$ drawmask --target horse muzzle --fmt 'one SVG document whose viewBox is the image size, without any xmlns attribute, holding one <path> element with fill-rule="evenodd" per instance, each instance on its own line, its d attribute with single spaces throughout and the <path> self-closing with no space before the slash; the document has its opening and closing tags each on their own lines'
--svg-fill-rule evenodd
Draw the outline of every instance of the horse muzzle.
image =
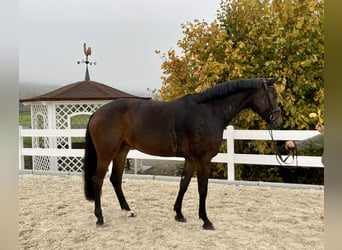
<svg viewBox="0 0 342 250">
<path fill-rule="evenodd" d="M 281 113 L 281 109 L 279 107 L 271 111 L 268 118 L 269 122 L 268 122 L 271 128 L 274 129 L 280 129 L 282 127 L 283 123 L 283 121 Z"/>
</svg>

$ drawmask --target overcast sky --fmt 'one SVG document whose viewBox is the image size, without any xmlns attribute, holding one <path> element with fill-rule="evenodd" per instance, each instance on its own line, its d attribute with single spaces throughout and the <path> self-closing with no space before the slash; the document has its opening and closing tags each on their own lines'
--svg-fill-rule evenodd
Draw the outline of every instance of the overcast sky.
<svg viewBox="0 0 342 250">
<path fill-rule="evenodd" d="M 97 65 L 89 66 L 91 80 L 97 81 L 125 91 L 146 92 L 146 88 L 157 89 L 161 87 L 161 70 L 162 58 L 153 51 L 160 50 L 163 54 L 171 48 L 177 49 L 176 42 L 183 37 L 180 25 L 195 19 L 204 20 L 210 23 L 215 19 L 220 0 L 20 0 L 19 17 L 20 36 L 19 41 L 19 79 L 21 83 L 41 83 L 45 85 L 64 85 L 84 79 L 85 65 L 80 65 L 75 62 L 85 58 L 83 51 L 83 42 L 92 48 L 92 55 L 89 57 L 90 61 L 95 61 Z"/>
</svg>

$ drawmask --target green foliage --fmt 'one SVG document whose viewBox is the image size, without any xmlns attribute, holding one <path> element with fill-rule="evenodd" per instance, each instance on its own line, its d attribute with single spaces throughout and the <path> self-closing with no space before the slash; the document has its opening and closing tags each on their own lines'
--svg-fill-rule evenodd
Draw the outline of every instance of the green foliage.
<svg viewBox="0 0 342 250">
<path fill-rule="evenodd" d="M 77 115 L 72 117 L 71 120 L 71 129 L 85 129 L 89 120 L 90 115 L 86 114 L 80 114 L 82 115 Z M 74 148 L 84 148 L 85 138 L 83 137 L 72 137 L 71 139 L 73 147 Z"/>
<path fill-rule="evenodd" d="M 227 168 L 226 164 L 220 163 L 213 163 L 212 162 L 211 167 L 209 174 L 209 178 L 222 179 L 226 179 L 227 177 Z"/>
<path fill-rule="evenodd" d="M 163 71 L 163 84 L 160 93 L 161 98 L 167 101 L 175 99 L 186 94 L 199 92 L 217 84 L 231 79 L 257 77 L 280 77 L 276 86 L 279 101 L 283 108 L 284 128 L 291 129 L 313 129 L 318 120 L 308 117 L 310 113 L 321 113 L 321 119 L 324 115 L 324 82 L 323 78 L 324 62 L 324 0 L 303 0 L 299 1 L 285 0 L 222 0 L 218 12 L 217 19 L 210 23 L 203 21 L 195 20 L 181 26 L 184 37 L 177 42 L 182 54 L 178 55 L 173 49 L 161 55 L 163 62 L 161 67 Z M 237 128 L 265 129 L 267 125 L 256 114 L 246 109 L 231 122 Z M 241 142 L 241 152 L 251 152 L 268 153 L 272 150 L 266 142 Z"/>
<path fill-rule="evenodd" d="M 31 127 L 31 116 L 30 112 L 21 112 L 19 115 L 19 126 L 26 127 Z M 24 137 L 23 141 L 23 145 L 25 148 L 29 148 L 32 147 L 32 138 L 30 137 Z"/>
<path fill-rule="evenodd" d="M 19 126 L 28 127 L 32 126 L 31 125 L 31 117 L 30 112 L 21 112 L 19 115 Z"/>
<path fill-rule="evenodd" d="M 160 91 L 161 97 L 166 101 L 175 99 L 186 94 L 199 92 L 207 88 L 230 79 L 256 77 L 265 77 L 278 76 L 279 80 L 276 87 L 279 94 L 278 98 L 283 107 L 284 112 L 285 128 L 312 129 L 317 121 L 307 116 L 313 112 L 324 112 L 324 84 L 323 79 L 324 57 L 324 39 L 323 32 L 324 0 L 304 0 L 300 1 L 284 0 L 271 1 L 249 0 L 223 0 L 218 11 L 218 19 L 209 24 L 204 21 L 197 20 L 181 25 L 184 37 L 177 43 L 182 52 L 180 56 L 172 49 L 160 56 L 165 60 L 161 67 L 163 71 L 163 85 Z M 233 125 L 243 128 L 256 128 L 265 127 L 252 112 L 248 111 L 233 121 Z"/>
</svg>

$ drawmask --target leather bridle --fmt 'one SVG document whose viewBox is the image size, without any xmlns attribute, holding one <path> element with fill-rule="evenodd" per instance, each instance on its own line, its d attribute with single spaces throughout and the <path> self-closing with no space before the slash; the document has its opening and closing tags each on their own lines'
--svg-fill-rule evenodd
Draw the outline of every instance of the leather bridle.
<svg viewBox="0 0 342 250">
<path fill-rule="evenodd" d="M 284 144 L 283 142 L 275 141 L 273 136 L 272 125 L 276 123 L 275 122 L 277 118 L 276 113 L 281 114 L 281 109 L 279 106 L 276 108 L 272 108 L 270 112 L 264 117 L 265 119 L 268 115 L 269 121 L 269 131 L 271 138 L 272 142 L 275 143 L 276 153 L 276 158 L 280 166 L 291 164 L 291 162 L 287 162 L 287 161 L 292 154 L 292 159 L 293 161 L 296 156 L 296 166 L 298 166 L 298 160 L 297 153 L 296 149 L 293 150 L 289 152 L 289 151 L 285 149 Z M 266 81 L 267 80 L 263 78 L 263 84 L 266 91 L 268 101 L 270 106 L 272 107 L 272 104 L 269 96 L 268 89 L 271 88 L 275 89 L 274 88 L 273 86 L 268 86 Z M 288 155 L 284 158 L 282 157 L 285 152 Z"/>
<path fill-rule="evenodd" d="M 269 124 L 272 128 L 272 124 L 275 124 L 275 122 L 278 117 L 278 116 L 275 115 L 276 113 L 281 114 L 281 109 L 278 105 L 278 107 L 273 109 L 273 107 L 271 110 L 264 118 L 268 117 L 269 119 Z M 267 98 L 270 106 L 272 107 L 272 105 L 268 91 L 270 88 L 274 89 L 274 87 L 272 86 L 268 86 L 265 78 L 262 79 L 264 87 L 266 91 Z M 267 120 L 266 118 L 265 120 Z"/>
</svg>

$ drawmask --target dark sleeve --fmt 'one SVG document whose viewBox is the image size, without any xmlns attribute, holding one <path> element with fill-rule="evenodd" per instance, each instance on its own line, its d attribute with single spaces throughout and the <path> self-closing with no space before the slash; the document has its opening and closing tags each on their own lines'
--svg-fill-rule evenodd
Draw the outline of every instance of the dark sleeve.
<svg viewBox="0 0 342 250">
<path fill-rule="evenodd" d="M 324 145 L 324 134 L 322 133 L 315 136 L 308 138 L 304 140 L 299 141 L 295 141 L 295 144 L 298 151 L 302 151 L 308 149 L 323 149 Z"/>
</svg>

